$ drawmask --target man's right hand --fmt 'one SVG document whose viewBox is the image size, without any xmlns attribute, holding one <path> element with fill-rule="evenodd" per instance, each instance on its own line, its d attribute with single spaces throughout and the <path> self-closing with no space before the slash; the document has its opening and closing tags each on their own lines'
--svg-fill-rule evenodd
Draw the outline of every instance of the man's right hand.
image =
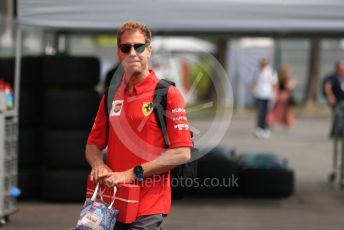
<svg viewBox="0 0 344 230">
<path fill-rule="evenodd" d="M 92 168 L 91 175 L 91 181 L 97 183 L 101 180 L 107 175 L 113 171 L 105 164 L 103 163 L 96 165 Z"/>
<path fill-rule="evenodd" d="M 85 153 L 87 161 L 91 165 L 92 169 L 90 174 L 90 178 L 92 182 L 102 182 L 101 180 L 107 175 L 113 171 L 105 164 L 103 160 L 103 156 L 101 150 L 96 145 L 92 144 L 86 144 L 86 149 Z"/>
</svg>

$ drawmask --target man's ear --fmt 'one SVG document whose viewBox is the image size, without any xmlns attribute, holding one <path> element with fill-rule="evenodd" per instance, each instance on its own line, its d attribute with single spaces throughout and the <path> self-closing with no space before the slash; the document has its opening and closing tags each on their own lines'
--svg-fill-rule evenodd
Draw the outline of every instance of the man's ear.
<svg viewBox="0 0 344 230">
<path fill-rule="evenodd" d="M 121 60 L 120 53 L 120 51 L 118 47 L 117 50 L 117 56 L 119 60 Z"/>
<path fill-rule="evenodd" d="M 148 58 L 150 58 L 152 54 L 153 50 L 152 51 L 152 46 L 148 46 L 147 48 L 149 52 Z"/>
</svg>

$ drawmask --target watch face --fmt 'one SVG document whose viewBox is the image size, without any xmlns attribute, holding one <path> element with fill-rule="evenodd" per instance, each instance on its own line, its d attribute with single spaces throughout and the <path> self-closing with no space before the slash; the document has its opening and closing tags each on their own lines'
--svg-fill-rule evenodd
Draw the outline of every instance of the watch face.
<svg viewBox="0 0 344 230">
<path fill-rule="evenodd" d="M 143 170 L 142 166 L 138 165 L 140 166 L 136 166 L 134 169 L 134 172 L 136 176 L 138 181 L 140 182 L 143 181 Z"/>
<path fill-rule="evenodd" d="M 135 174 L 143 174 L 143 170 L 142 166 L 137 166 L 134 168 Z"/>
</svg>

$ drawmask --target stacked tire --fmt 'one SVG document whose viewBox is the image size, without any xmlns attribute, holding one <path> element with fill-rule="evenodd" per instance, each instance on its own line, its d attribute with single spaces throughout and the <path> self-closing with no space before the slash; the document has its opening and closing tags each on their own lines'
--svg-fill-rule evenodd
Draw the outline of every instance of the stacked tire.
<svg viewBox="0 0 344 230">
<path fill-rule="evenodd" d="M 286 159 L 276 154 L 268 152 L 248 152 L 240 155 L 238 159 L 239 171 L 239 186 L 241 195 L 253 197 L 287 197 L 292 195 L 294 191 L 294 172 L 288 166 Z"/>
<path fill-rule="evenodd" d="M 42 164 L 41 165 L 41 190 L 42 198 L 47 201 L 76 202 L 84 200 L 85 198 L 86 179 L 90 169 L 85 159 L 85 147 L 88 134 L 92 126 L 99 104 L 99 95 L 94 89 L 99 80 L 100 70 L 99 62 L 96 58 L 90 57 L 48 57 L 43 60 L 42 99 L 42 124 L 40 134 L 40 143 Z"/>
<path fill-rule="evenodd" d="M 237 186 L 235 185 L 237 176 L 237 165 L 235 161 L 235 150 L 229 147 L 220 145 L 218 146 L 212 146 L 200 148 L 201 155 L 205 155 L 198 160 L 197 179 L 191 187 L 190 192 L 192 195 L 213 196 L 226 196 L 235 194 L 237 190 Z"/>
<path fill-rule="evenodd" d="M 1 78 L 7 82 L 9 82 L 13 87 L 14 80 L 15 66 L 15 62 L 14 58 L 0 58 L 0 78 Z"/>
<path fill-rule="evenodd" d="M 247 152 L 235 157 L 235 150 L 229 147 L 223 146 L 199 148 L 202 153 L 209 152 L 198 160 L 197 180 L 192 185 L 190 191 L 191 195 L 214 196 L 231 196 L 236 195 L 252 197 L 277 197 L 281 198 L 291 196 L 294 192 L 295 180 L 294 171 L 288 167 L 286 159 L 274 153 L 268 152 Z"/>
<path fill-rule="evenodd" d="M 36 200 L 40 198 L 39 188 L 40 182 L 39 177 L 40 157 L 38 145 L 39 137 L 41 110 L 40 112 L 41 102 L 40 92 L 42 77 L 42 66 L 43 56 L 28 56 L 21 59 L 21 71 L 20 86 L 21 90 L 20 94 L 19 119 L 18 159 L 19 168 L 18 175 L 18 186 L 21 190 L 21 195 L 19 198 L 23 200 Z M 13 72 L 12 80 L 9 80 L 13 86 L 14 82 L 14 72 Z M 12 59 L 13 69 L 14 70 L 14 59 Z"/>
</svg>

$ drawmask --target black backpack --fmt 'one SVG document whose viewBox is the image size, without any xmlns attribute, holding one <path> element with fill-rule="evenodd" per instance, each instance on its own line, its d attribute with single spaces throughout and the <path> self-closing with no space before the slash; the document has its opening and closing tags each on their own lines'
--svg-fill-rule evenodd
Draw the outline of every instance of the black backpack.
<svg viewBox="0 0 344 230">
<path fill-rule="evenodd" d="M 191 155 L 191 159 L 190 161 L 171 170 L 171 177 L 172 199 L 181 199 L 186 191 L 188 185 L 192 185 L 194 180 L 197 175 L 197 169 L 198 165 L 196 160 L 198 152 L 197 148 L 192 147 Z M 155 116 L 156 116 L 158 124 L 162 131 L 166 148 L 168 148 L 170 143 L 168 137 L 166 125 L 166 114 L 167 96 L 168 90 L 171 85 L 175 87 L 175 83 L 171 81 L 165 79 L 161 79 L 158 83 L 155 90 L 154 95 L 153 103 Z M 109 116 L 113 99 L 116 93 L 118 88 L 122 82 L 123 74 L 115 74 L 114 78 L 109 87 L 110 91 L 106 90 L 104 97 L 104 105 L 107 112 L 107 116 Z M 192 131 L 190 130 L 191 137 L 193 137 Z"/>
</svg>

